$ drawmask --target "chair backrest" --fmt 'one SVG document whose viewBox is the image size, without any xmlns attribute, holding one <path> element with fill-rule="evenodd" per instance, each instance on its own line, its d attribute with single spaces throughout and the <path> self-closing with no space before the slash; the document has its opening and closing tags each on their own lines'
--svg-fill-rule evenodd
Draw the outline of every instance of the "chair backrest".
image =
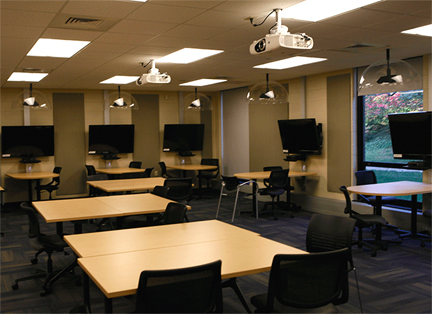
<svg viewBox="0 0 432 314">
<path fill-rule="evenodd" d="M 168 186 L 170 188 L 167 195 L 167 198 L 178 201 L 185 200 L 189 200 L 192 195 L 192 178 L 188 177 L 186 178 L 168 178 L 164 180 L 164 186 Z"/>
<path fill-rule="evenodd" d="M 154 168 L 155 167 L 149 167 L 151 168 L 147 168 L 146 167 L 145 172 L 147 176 L 147 177 L 151 177 L 152 172 Z"/>
<path fill-rule="evenodd" d="M 264 168 L 263 166 L 263 171 L 270 171 L 277 170 L 281 170 L 283 169 L 282 166 L 265 166 Z M 269 185 L 269 179 L 264 179 L 263 181 L 264 185 L 268 187 Z"/>
<path fill-rule="evenodd" d="M 342 186 L 339 188 L 341 192 L 342 191 L 345 197 L 346 202 L 346 206 L 344 210 L 344 214 L 349 214 L 351 217 L 353 212 L 352 210 L 352 207 L 351 198 L 349 193 L 346 187 L 347 186 Z"/>
<path fill-rule="evenodd" d="M 279 188 L 284 188 L 288 185 L 289 179 L 288 175 L 289 173 L 289 169 L 281 169 L 279 170 L 275 170 L 271 171 L 269 179 L 269 183 L 270 187 Z"/>
<path fill-rule="evenodd" d="M 349 291 L 347 270 L 349 253 L 347 248 L 338 250 L 318 253 L 304 254 L 279 254 L 274 257 L 270 273 L 268 290 L 267 309 L 270 313 L 272 311 L 275 298 L 280 303 L 284 305 L 299 308 L 315 308 L 324 306 L 330 303 L 342 304 L 348 301 L 348 291 Z"/>
<path fill-rule="evenodd" d="M 97 174 L 96 173 L 96 170 L 94 166 L 92 165 L 85 165 L 85 166 L 87 170 L 87 174 L 88 176 L 93 175 Z"/>
<path fill-rule="evenodd" d="M 222 178 L 225 185 L 225 188 L 229 191 L 236 190 L 240 182 L 238 178 L 233 176 L 226 176 L 222 175 Z"/>
<path fill-rule="evenodd" d="M 54 173 L 58 174 L 60 175 L 62 168 L 63 167 L 54 167 L 53 172 Z M 57 185 L 60 184 L 60 176 L 56 177 L 54 177 L 53 179 L 53 183 L 54 181 Z"/>
<path fill-rule="evenodd" d="M 354 229 L 356 224 L 356 220 L 351 218 L 331 215 L 317 214 L 313 214 L 310 220 L 307 231 L 306 240 L 306 250 L 311 253 L 324 252 L 336 250 L 344 248 L 348 248 L 349 252 L 349 260 L 352 268 L 353 266 L 353 262 L 351 252 L 352 241 Z"/>
<path fill-rule="evenodd" d="M 213 170 L 208 170 L 200 172 L 202 173 L 206 173 L 214 175 L 212 176 L 217 176 L 219 173 L 219 160 L 214 158 L 202 158 L 201 161 L 201 165 L 208 165 L 217 166 L 217 169 Z"/>
<path fill-rule="evenodd" d="M 377 182 L 377 179 L 375 174 L 374 171 L 370 170 L 362 170 L 355 172 L 355 173 L 357 185 L 374 184 L 378 183 Z"/>
<path fill-rule="evenodd" d="M 161 176 L 165 176 L 167 175 L 167 171 L 165 162 L 160 162 L 158 163 L 161 169 Z"/>
<path fill-rule="evenodd" d="M 131 161 L 129 164 L 129 168 L 136 168 L 140 169 L 142 165 L 142 162 L 140 161 Z"/>
<path fill-rule="evenodd" d="M 164 213 L 163 219 L 163 223 L 166 224 L 184 223 L 186 217 L 187 205 L 181 204 L 182 203 L 169 202 L 167 206 Z"/>
<path fill-rule="evenodd" d="M 148 271 L 143 271 L 140 276 L 137 293 L 135 313 L 200 313 L 215 312 L 222 313 L 221 263 L 220 260 L 208 264 L 179 269 Z"/>
<path fill-rule="evenodd" d="M 168 186 L 155 186 L 151 193 L 158 196 L 164 197 L 166 198 L 168 194 L 169 188 Z"/>
<path fill-rule="evenodd" d="M 22 202 L 19 207 L 23 210 L 24 210 L 28 217 L 29 222 L 29 226 L 28 237 L 31 238 L 39 238 L 40 234 L 40 227 L 38 217 L 36 212 L 33 207 L 29 206 L 26 202 Z"/>
<path fill-rule="evenodd" d="M 147 176 L 145 172 L 134 172 L 132 173 L 124 173 L 120 175 L 120 179 L 126 179 L 143 178 L 147 178 Z"/>
</svg>

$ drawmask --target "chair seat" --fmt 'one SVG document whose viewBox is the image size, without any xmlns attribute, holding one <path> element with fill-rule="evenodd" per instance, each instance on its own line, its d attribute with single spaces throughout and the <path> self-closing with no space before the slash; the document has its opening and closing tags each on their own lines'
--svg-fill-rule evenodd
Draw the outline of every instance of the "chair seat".
<svg viewBox="0 0 432 314">
<path fill-rule="evenodd" d="M 293 307 L 285 306 L 276 301 L 275 299 L 274 308 L 271 313 L 338 313 L 337 308 L 331 303 L 321 307 L 317 308 L 297 308 Z M 251 303 L 257 308 L 256 312 L 260 313 L 265 312 L 266 308 L 267 300 L 267 293 L 263 293 L 265 294 L 256 295 L 251 298 Z"/>
<path fill-rule="evenodd" d="M 56 234 L 48 235 L 44 234 L 40 234 L 39 238 L 39 242 L 46 247 L 50 247 L 56 251 L 63 251 L 64 248 L 68 246 L 66 242 L 60 237 Z"/>
<path fill-rule="evenodd" d="M 261 196 L 262 195 L 279 196 L 285 193 L 286 190 L 281 188 L 267 188 L 260 192 Z"/>
<path fill-rule="evenodd" d="M 352 217 L 358 221 L 360 223 L 362 223 L 368 226 L 376 224 L 385 225 L 387 224 L 386 220 L 382 217 L 378 215 L 370 214 L 353 214 Z"/>
<path fill-rule="evenodd" d="M 42 185 L 37 188 L 37 189 L 42 190 L 52 191 L 60 189 L 58 185 Z"/>
</svg>

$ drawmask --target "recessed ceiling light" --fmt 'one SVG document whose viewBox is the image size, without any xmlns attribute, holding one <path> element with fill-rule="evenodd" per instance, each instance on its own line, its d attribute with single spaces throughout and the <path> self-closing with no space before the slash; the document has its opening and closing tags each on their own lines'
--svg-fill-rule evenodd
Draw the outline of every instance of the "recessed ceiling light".
<svg viewBox="0 0 432 314">
<path fill-rule="evenodd" d="M 130 1 L 142 2 L 146 2 L 149 0 L 132 0 Z"/>
<path fill-rule="evenodd" d="M 418 35 L 427 36 L 432 37 L 432 24 L 428 24 L 430 25 L 427 25 L 411 29 L 403 31 L 402 32 L 402 33 Z"/>
<path fill-rule="evenodd" d="M 200 49 L 194 48 L 184 48 L 180 50 L 165 56 L 157 60 L 158 63 L 176 63 L 185 64 L 189 63 L 218 54 L 223 52 L 223 50 Z"/>
<path fill-rule="evenodd" d="M 279 70 L 289 68 L 300 66 L 304 65 L 323 61 L 327 60 L 326 58 L 306 57 L 296 56 L 298 57 L 293 57 L 281 60 L 268 63 L 255 66 L 253 67 L 256 68 L 275 69 Z"/>
<path fill-rule="evenodd" d="M 280 13 L 283 18 L 288 18 L 300 20 L 311 21 L 315 22 L 324 19 L 362 7 L 382 0 L 329 0 L 325 1 L 321 0 L 306 0 L 304 1 L 292 6 L 285 9 Z"/>
<path fill-rule="evenodd" d="M 138 76 L 114 76 L 110 78 L 99 83 L 102 84 L 128 84 L 135 81 L 140 77 Z"/>
<path fill-rule="evenodd" d="M 201 79 L 193 81 L 192 81 L 180 84 L 180 86 L 205 86 L 219 83 L 227 81 L 226 79 Z"/>
<path fill-rule="evenodd" d="M 89 41 L 61 40 L 57 39 L 50 39 L 40 38 L 32 48 L 27 55 L 29 56 L 48 57 L 70 58 L 71 57 L 91 42 Z"/>
<path fill-rule="evenodd" d="M 11 76 L 8 79 L 8 81 L 17 81 L 34 82 L 38 82 L 48 75 L 48 73 L 36 73 L 18 72 L 13 72 Z"/>
</svg>

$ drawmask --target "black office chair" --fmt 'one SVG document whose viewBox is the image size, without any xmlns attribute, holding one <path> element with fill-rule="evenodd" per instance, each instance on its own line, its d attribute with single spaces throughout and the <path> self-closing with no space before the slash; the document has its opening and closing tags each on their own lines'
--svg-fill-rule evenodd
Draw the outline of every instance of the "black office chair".
<svg viewBox="0 0 432 314">
<path fill-rule="evenodd" d="M 60 176 L 52 178 L 52 181 L 47 184 L 43 185 L 39 185 L 34 188 L 37 190 L 37 193 L 41 193 L 43 191 L 47 191 L 49 194 L 49 199 L 52 200 L 52 192 L 56 190 L 58 190 L 60 182 Z M 60 174 L 62 167 L 55 167 L 53 171 L 53 173 Z"/>
<path fill-rule="evenodd" d="M 144 172 L 132 172 L 130 173 L 124 173 L 120 175 L 119 179 L 128 179 L 143 178 L 147 178 L 147 174 Z"/>
<path fill-rule="evenodd" d="M 278 219 L 276 214 L 275 205 L 275 198 L 285 193 L 286 188 L 289 184 L 289 176 L 288 178 L 289 169 L 284 169 L 280 170 L 272 170 L 269 179 L 269 186 L 264 189 L 259 193 L 262 195 L 269 195 L 272 199 L 271 206 L 272 204 L 272 209 L 271 213 L 276 221 Z M 265 203 L 265 208 L 267 205 Z"/>
<path fill-rule="evenodd" d="M 222 175 L 222 178 L 220 194 L 218 204 L 216 215 L 216 219 L 218 218 L 222 197 L 222 196 L 232 192 L 236 192 L 236 196 L 232 215 L 232 222 L 234 221 L 236 210 L 238 200 L 241 187 L 252 184 L 258 184 L 254 181 L 240 181 L 237 177 L 227 176 Z M 258 208 L 258 199 L 256 202 L 256 208 Z M 258 210 L 257 213 L 257 217 L 255 218 L 258 218 Z M 258 191 L 258 189 L 255 190 Z"/>
<path fill-rule="evenodd" d="M 153 167 L 149 167 L 151 168 L 146 168 L 145 171 L 146 177 L 151 177 L 153 169 L 155 168 Z"/>
<path fill-rule="evenodd" d="M 336 306 L 348 302 L 349 290 L 347 270 L 349 253 L 347 248 L 342 249 L 333 251 L 307 254 L 279 254 L 274 257 L 270 273 L 267 293 L 253 296 L 250 302 L 257 308 L 255 312 L 265 313 L 338 313 Z"/>
<path fill-rule="evenodd" d="M 95 181 L 108 180 L 109 178 L 107 174 L 95 174 L 91 175 L 88 175 L 87 177 L 87 181 Z M 107 193 L 97 188 L 93 187 L 90 184 L 89 187 L 89 197 L 96 196 L 101 196 L 108 195 Z"/>
<path fill-rule="evenodd" d="M 169 192 L 168 190 L 167 198 L 177 201 L 177 202 L 186 201 L 187 203 L 188 204 L 192 197 L 192 178 L 188 177 L 186 178 L 168 178 L 164 180 L 164 186 L 170 187 L 169 188 Z"/>
<path fill-rule="evenodd" d="M 350 266 L 348 271 L 354 271 L 360 307 L 360 312 L 363 313 L 357 275 L 352 256 L 351 247 L 353 243 L 353 233 L 355 228 L 356 220 L 351 218 L 331 215 L 319 214 L 313 214 L 309 222 L 306 238 L 306 248 L 307 252 L 312 253 L 333 251 L 344 248 L 348 248 L 349 252 L 349 262 Z"/>
<path fill-rule="evenodd" d="M 297 211 L 300 209 L 300 206 L 298 206 L 290 201 L 290 197 L 289 193 L 295 189 L 294 187 L 289 184 L 290 182 L 289 178 L 288 181 L 288 183 L 286 187 L 287 197 L 287 199 L 290 204 L 287 204 L 288 208 L 290 208 Z M 265 166 L 264 168 L 263 166 L 263 171 L 270 171 L 277 170 L 281 170 L 283 169 L 282 166 Z M 265 187 L 269 187 L 269 179 L 264 179 L 263 182 L 265 186 Z M 280 196 L 277 196 L 277 203 L 281 202 L 280 201 Z M 264 190 L 264 188 L 263 188 L 258 191 L 260 192 Z M 294 217 L 293 213 L 292 212 L 291 217 Z"/>
<path fill-rule="evenodd" d="M 201 161 L 201 165 L 207 165 L 216 166 L 218 167 L 214 170 L 207 170 L 199 171 L 197 178 L 201 180 L 206 180 L 207 184 L 207 188 L 206 186 L 207 191 L 210 191 L 210 184 L 212 179 L 216 179 L 218 177 L 219 173 L 219 161 L 218 159 L 210 158 L 203 158 Z"/>
<path fill-rule="evenodd" d="M 187 205 L 179 203 L 173 202 L 169 202 L 167 206 L 163 215 L 163 224 L 170 224 L 183 223 L 186 219 Z"/>
<path fill-rule="evenodd" d="M 140 169 L 142 165 L 142 162 L 140 161 L 131 161 L 129 164 L 129 168 L 135 168 Z"/>
<path fill-rule="evenodd" d="M 374 239 L 363 239 L 363 228 L 369 227 L 373 227 L 377 225 L 383 226 L 387 223 L 385 219 L 381 216 L 373 214 L 360 214 L 352 210 L 352 205 L 350 195 L 346 187 L 342 185 L 339 189 L 343 192 L 346 200 L 346 206 L 343 213 L 350 215 L 348 216 L 356 220 L 356 226 L 358 229 L 358 237 L 357 244 L 360 249 L 363 245 L 372 249 L 371 256 L 376 256 L 378 248 L 379 249 L 387 250 L 387 244 L 383 241 L 379 243 Z M 373 245 L 372 243 L 376 244 L 378 245 Z"/>
<path fill-rule="evenodd" d="M 221 260 L 202 265 L 179 269 L 161 270 L 152 271 L 150 270 L 143 271 L 140 276 L 138 284 L 135 313 L 207 313 L 211 312 L 222 313 L 223 307 L 221 280 Z"/>
<path fill-rule="evenodd" d="M 357 185 L 375 184 L 377 183 L 377 179 L 374 171 L 370 170 L 362 170 L 355 172 L 355 173 Z M 376 196 L 363 195 L 359 194 L 359 200 L 373 206 L 374 210 L 374 214 L 376 214 Z M 389 204 L 394 204 L 399 200 L 395 197 L 389 196 L 383 196 L 381 199 L 381 203 L 382 205 Z"/>
<path fill-rule="evenodd" d="M 94 166 L 92 165 L 85 165 L 87 172 L 87 176 L 94 175 L 96 175 L 96 170 Z"/>
<path fill-rule="evenodd" d="M 36 212 L 33 207 L 29 206 L 26 202 L 20 203 L 20 208 L 25 211 L 29 221 L 29 228 L 28 235 L 32 248 L 37 251 L 35 255 L 31 260 L 32 264 L 38 264 L 38 257 L 41 253 L 46 252 L 48 256 L 47 263 L 47 272 L 41 272 L 15 280 L 12 286 L 13 291 L 19 289 L 19 282 L 29 280 L 40 278 L 47 278 L 40 293 L 44 296 L 50 293 L 51 289 L 50 285 L 53 281 L 49 282 L 49 280 L 53 274 L 53 269 L 52 254 L 58 252 L 64 252 L 64 249 L 68 246 L 61 236 L 57 235 L 58 234 L 48 235 L 40 232 L 39 220 Z"/>
<path fill-rule="evenodd" d="M 178 176 L 171 172 L 168 172 L 166 166 L 165 162 L 159 162 L 159 165 L 161 169 L 161 177 L 168 178 L 174 178 L 178 177 Z"/>
</svg>

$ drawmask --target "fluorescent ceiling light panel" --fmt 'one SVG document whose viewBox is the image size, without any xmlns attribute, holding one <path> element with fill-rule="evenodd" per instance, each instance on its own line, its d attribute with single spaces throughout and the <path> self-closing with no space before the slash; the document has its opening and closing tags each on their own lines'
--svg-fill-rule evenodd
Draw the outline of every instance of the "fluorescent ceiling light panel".
<svg viewBox="0 0 432 314">
<path fill-rule="evenodd" d="M 147 2 L 147 0 L 132 0 L 130 1 L 143 2 Z"/>
<path fill-rule="evenodd" d="M 284 18 L 288 18 L 300 20 L 311 21 L 315 22 L 321 20 L 340 14 L 377 2 L 382 0 L 326 0 L 328 1 L 320 0 L 306 0 L 297 4 L 282 10 L 281 15 Z"/>
<path fill-rule="evenodd" d="M 40 38 L 32 48 L 27 55 L 30 56 L 47 57 L 70 58 L 79 51 L 90 43 L 90 41 L 80 41 L 68 40 L 50 39 Z"/>
<path fill-rule="evenodd" d="M 211 85 L 227 81 L 226 79 L 201 79 L 193 81 L 192 81 L 180 84 L 180 86 L 204 86 Z"/>
<path fill-rule="evenodd" d="M 218 54 L 223 52 L 223 50 L 200 49 L 192 48 L 184 48 L 180 50 L 165 56 L 157 60 L 158 63 L 174 63 L 185 64 L 189 63 Z"/>
<path fill-rule="evenodd" d="M 432 24 L 428 24 L 430 25 L 427 25 L 408 30 L 402 31 L 402 33 L 418 35 L 427 36 L 432 37 Z"/>
<path fill-rule="evenodd" d="M 8 81 L 17 81 L 34 82 L 38 82 L 48 75 L 48 73 L 36 73 L 18 72 L 13 72 L 11 76 L 8 79 Z"/>
<path fill-rule="evenodd" d="M 268 63 L 255 66 L 253 67 L 256 68 L 271 69 L 275 69 L 279 70 L 289 68 L 296 67 L 304 65 L 323 61 L 327 60 L 326 58 L 306 57 L 296 56 L 298 57 L 293 57 L 281 60 Z"/>
<path fill-rule="evenodd" d="M 138 76 L 114 76 L 110 78 L 99 83 L 102 84 L 128 84 L 135 81 L 140 77 Z"/>
</svg>

